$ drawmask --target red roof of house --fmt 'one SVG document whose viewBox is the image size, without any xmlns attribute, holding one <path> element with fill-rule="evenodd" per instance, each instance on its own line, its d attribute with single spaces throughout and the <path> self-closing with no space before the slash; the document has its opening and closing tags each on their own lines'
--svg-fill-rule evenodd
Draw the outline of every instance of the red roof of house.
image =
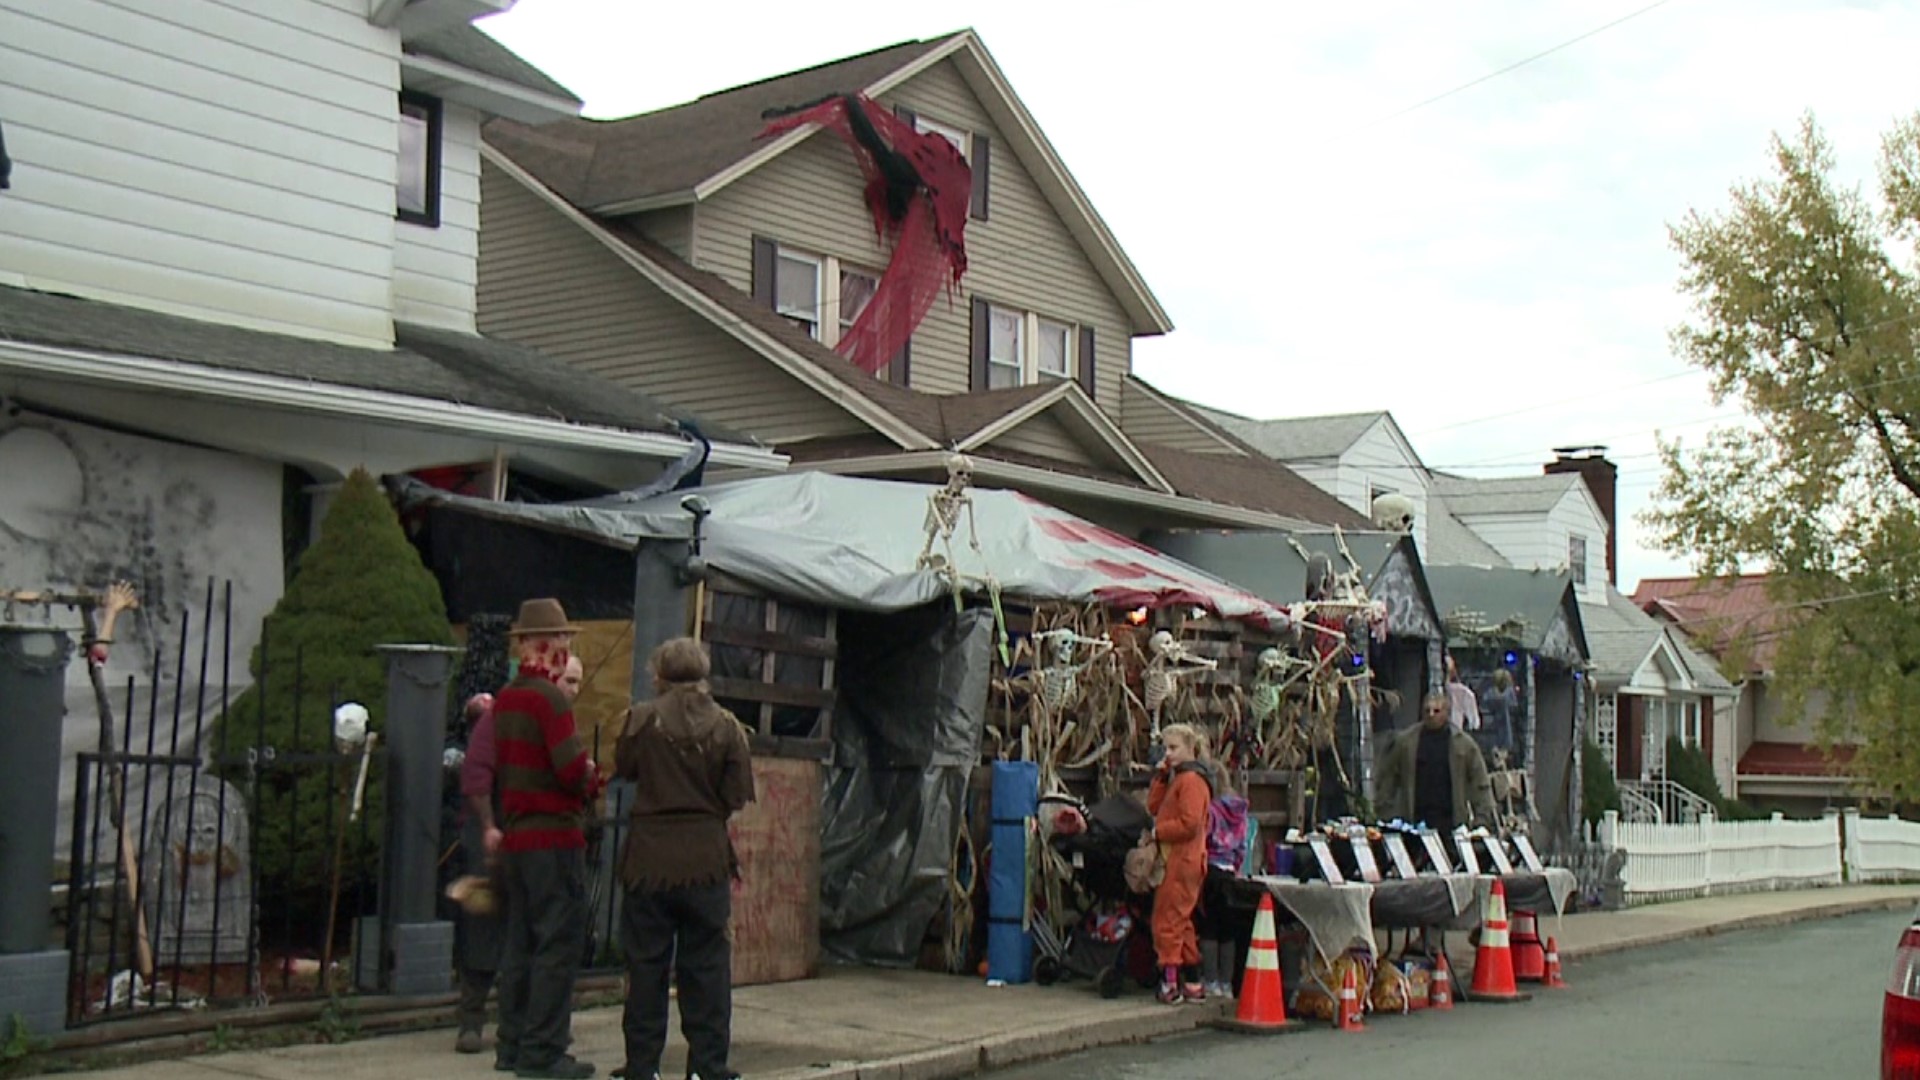
<svg viewBox="0 0 1920 1080">
<path fill-rule="evenodd" d="M 1719 658 L 1737 642 L 1750 648 L 1748 670 L 1757 673 L 1772 670 L 1776 638 L 1784 628 L 1780 604 L 1768 595 L 1768 575 L 1753 574 L 1724 578 L 1650 578 L 1639 580 L 1631 600 L 1644 611 L 1674 623 L 1698 645 Z"/>
<path fill-rule="evenodd" d="M 1743 776 L 1776 776 L 1833 777 L 1849 775 L 1856 748 L 1849 746 L 1834 746 L 1830 757 L 1814 744 L 1757 741 L 1750 745 L 1738 762 L 1736 773 Z"/>
</svg>

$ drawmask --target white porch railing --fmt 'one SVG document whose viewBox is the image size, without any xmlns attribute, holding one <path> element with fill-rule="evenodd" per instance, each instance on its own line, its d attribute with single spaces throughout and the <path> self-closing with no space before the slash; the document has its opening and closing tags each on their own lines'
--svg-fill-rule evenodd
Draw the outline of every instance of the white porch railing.
<svg viewBox="0 0 1920 1080">
<path fill-rule="evenodd" d="M 1623 783 L 1617 789 L 1620 797 L 1622 821 L 1632 823 L 1659 824 L 1665 821 L 1665 817 L 1660 805 L 1634 789 Z"/>
<path fill-rule="evenodd" d="M 1843 877 L 1840 823 L 1837 815 L 1814 821 L 1785 821 L 1779 814 L 1766 821 L 1722 822 L 1709 813 L 1694 822 L 1659 824 L 1622 821 L 1617 813 L 1610 811 L 1599 825 L 1597 840 L 1605 847 L 1626 852 L 1623 882 L 1629 904 L 1738 892 L 1839 884 Z"/>
<path fill-rule="evenodd" d="M 1920 880 L 1920 823 L 1900 820 L 1896 817 L 1880 818 L 1862 817 L 1857 810 L 1845 811 L 1844 831 L 1848 879 L 1855 882 L 1874 882 Z"/>
<path fill-rule="evenodd" d="M 1699 821 L 1705 816 L 1715 812 L 1715 806 L 1703 797 L 1674 781 L 1662 778 L 1649 780 L 1620 780 L 1617 785 L 1623 794 L 1630 791 L 1658 807 L 1660 811 L 1660 821 L 1668 823 L 1683 823 Z M 1634 815 L 1626 815 L 1630 821 Z"/>
</svg>

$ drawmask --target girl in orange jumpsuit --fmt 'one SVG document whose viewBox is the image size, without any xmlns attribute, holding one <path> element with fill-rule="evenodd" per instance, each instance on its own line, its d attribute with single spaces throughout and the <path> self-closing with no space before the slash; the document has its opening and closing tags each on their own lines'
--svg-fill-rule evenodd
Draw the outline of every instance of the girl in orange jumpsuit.
<svg viewBox="0 0 1920 1080">
<path fill-rule="evenodd" d="M 1184 1000 L 1203 1001 L 1206 993 L 1198 971 L 1201 959 L 1193 916 L 1206 875 L 1206 839 L 1211 792 L 1208 767 L 1209 749 L 1205 734 L 1188 724 L 1173 724 L 1161 730 L 1165 753 L 1151 781 L 1147 807 L 1154 816 L 1153 835 L 1165 858 L 1165 875 L 1155 894 L 1152 927 L 1153 941 L 1163 973 L 1158 999 L 1171 1005 Z"/>
</svg>

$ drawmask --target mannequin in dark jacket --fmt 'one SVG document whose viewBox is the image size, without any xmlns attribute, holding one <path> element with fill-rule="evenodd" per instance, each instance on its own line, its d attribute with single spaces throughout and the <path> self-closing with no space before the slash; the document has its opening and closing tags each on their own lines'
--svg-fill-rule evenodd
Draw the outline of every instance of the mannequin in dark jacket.
<svg viewBox="0 0 1920 1080">
<path fill-rule="evenodd" d="M 1385 744 L 1376 765 L 1377 812 L 1380 819 L 1422 823 L 1438 832 L 1451 833 L 1455 827 L 1496 826 L 1498 818 L 1485 761 L 1472 737 L 1449 724 L 1450 708 L 1446 694 L 1431 694 L 1424 700 L 1422 723 L 1399 732 Z"/>
</svg>

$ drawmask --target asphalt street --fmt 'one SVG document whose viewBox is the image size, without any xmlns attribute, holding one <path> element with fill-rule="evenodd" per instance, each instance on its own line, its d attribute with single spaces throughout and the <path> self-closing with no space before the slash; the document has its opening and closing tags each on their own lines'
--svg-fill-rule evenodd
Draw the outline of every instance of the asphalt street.
<svg viewBox="0 0 1920 1080">
<path fill-rule="evenodd" d="M 1910 916 L 1885 913 L 1804 923 L 1779 929 L 1747 931 L 1603 957 L 1568 967 L 1569 990 L 1537 992 L 1532 1002 L 1516 1005 L 1460 1005 L 1454 1012 L 1371 1017 L 1365 1033 L 1340 1033 L 1319 1025 L 1298 1034 L 1249 1037 L 1212 1032 L 1099 1051 L 991 1074 L 994 1080 L 1166 1080 L 1177 1077 L 1235 1080 L 1406 1075 L 1427 1080 L 1516 1080 L 1534 1076 L 1568 1080 L 1620 1080 L 1627 1077 L 1744 1078 L 1848 1078 L 1877 1076 L 1881 1001 L 1896 941 Z"/>
</svg>

